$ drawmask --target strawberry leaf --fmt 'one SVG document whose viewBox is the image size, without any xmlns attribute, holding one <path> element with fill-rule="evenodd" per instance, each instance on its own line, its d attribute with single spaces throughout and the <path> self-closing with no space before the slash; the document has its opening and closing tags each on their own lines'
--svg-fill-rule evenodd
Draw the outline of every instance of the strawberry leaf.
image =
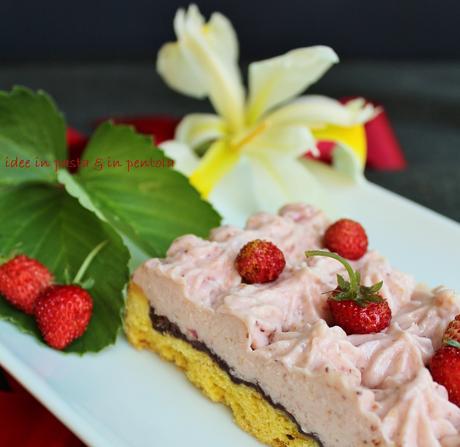
<svg viewBox="0 0 460 447">
<path fill-rule="evenodd" d="M 318 256 L 322 256 L 335 259 L 345 267 L 349 277 L 349 281 L 346 281 L 341 275 L 337 274 L 338 287 L 330 292 L 330 299 L 337 301 L 352 301 L 361 307 L 365 307 L 371 303 L 380 303 L 385 300 L 377 293 L 383 286 L 383 280 L 369 287 L 367 286 L 361 285 L 361 275 L 359 271 L 354 271 L 349 263 L 343 258 L 337 254 L 330 251 L 312 250 L 305 252 L 306 257 Z"/>
<path fill-rule="evenodd" d="M 152 139 L 135 133 L 132 128 L 105 123 L 98 128 L 82 158 L 89 164 L 73 177 L 65 170 L 55 168 L 67 157 L 64 119 L 51 99 L 44 93 L 17 87 L 8 93 L 0 92 L 0 214 L 0 257 L 16 253 L 23 253 L 36 258 L 49 267 L 58 282 L 69 283 L 89 253 L 102 242 L 107 242 L 91 263 L 87 273 L 80 281 L 89 288 L 94 300 L 94 313 L 87 332 L 65 350 L 72 352 L 98 351 L 115 340 L 120 327 L 123 304 L 122 291 L 128 279 L 129 254 L 120 235 L 130 246 L 132 254 L 139 260 L 148 255 L 163 256 L 172 240 L 185 233 L 207 236 L 208 230 L 220 223 L 220 217 L 208 203 L 202 199 L 185 177 L 169 167 L 173 163 L 152 143 Z M 22 330 L 41 339 L 32 317 L 23 314 L 12 307 L 0 295 L 0 319 L 8 320 Z"/>
<path fill-rule="evenodd" d="M 381 289 L 383 285 L 383 281 L 381 281 L 377 283 L 370 287 L 368 287 L 368 291 L 371 293 L 377 293 Z"/>
<path fill-rule="evenodd" d="M 198 193 L 190 184 L 187 178 L 173 169 L 171 160 L 166 157 L 162 151 L 154 146 L 151 138 L 136 133 L 131 127 L 116 125 L 108 122 L 101 125 L 95 132 L 82 156 L 88 162 L 88 167 L 80 169 L 77 175 L 71 176 L 62 170 L 59 174 L 59 180 L 63 183 L 70 194 L 78 198 L 81 204 L 97 214 L 101 219 L 105 220 L 136 246 L 150 256 L 163 256 L 171 243 L 178 236 L 189 233 L 207 237 L 209 230 L 220 224 L 220 217 L 208 202 L 201 199 Z"/>
<path fill-rule="evenodd" d="M 89 269 L 83 280 L 93 282 L 89 291 L 94 301 L 94 311 L 89 327 L 83 336 L 68 347 L 67 352 L 83 353 L 89 351 L 96 352 L 108 345 L 114 343 L 121 325 L 121 315 L 123 307 L 123 289 L 129 277 L 128 267 L 129 254 L 120 237 L 109 225 L 100 221 L 95 215 L 84 208 L 62 188 L 43 184 L 41 185 L 21 185 L 3 190 L 0 196 L 0 239 L 2 243 L 0 255 L 7 255 L 14 251 L 26 254 L 39 260 L 53 272 L 56 282 L 67 283 L 74 278 L 85 258 L 100 242 L 107 241 L 92 261 Z M 33 318 L 18 311 L 9 305 L 4 298 L 0 296 L 0 319 L 8 320 L 20 329 L 41 339 Z"/>
<path fill-rule="evenodd" d="M 50 97 L 45 93 L 40 91 L 36 93 L 23 87 L 16 87 L 10 92 L 0 92 L 0 145 L 1 149 L 0 162 L 0 184 L 18 184 L 24 182 L 56 182 L 55 160 L 62 160 L 66 158 L 65 122 L 63 117 Z"/>
<path fill-rule="evenodd" d="M 341 275 L 337 274 L 337 282 L 339 287 L 342 291 L 346 291 L 348 290 L 350 286 L 349 282 L 345 281 L 345 280 Z"/>
</svg>

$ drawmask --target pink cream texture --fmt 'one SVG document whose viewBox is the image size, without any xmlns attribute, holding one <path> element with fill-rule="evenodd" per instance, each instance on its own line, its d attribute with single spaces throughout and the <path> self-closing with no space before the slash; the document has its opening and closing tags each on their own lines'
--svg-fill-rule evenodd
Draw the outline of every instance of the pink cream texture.
<svg viewBox="0 0 460 447">
<path fill-rule="evenodd" d="M 305 432 L 315 432 L 327 447 L 389 446 L 402 447 L 460 447 L 460 409 L 448 401 L 446 389 L 434 382 L 426 366 L 434 352 L 439 347 L 445 327 L 460 311 L 460 299 L 451 291 L 441 287 L 431 290 L 415 285 L 413 278 L 392 268 L 388 261 L 374 250 L 352 264 L 361 274 L 362 282 L 367 285 L 384 280 L 382 291 L 394 314 L 389 329 L 377 334 L 347 336 L 340 327 L 332 326 L 325 293 L 335 288 L 337 272 L 346 277 L 346 272 L 336 260 L 319 257 L 305 260 L 305 250 L 322 248 L 322 237 L 329 222 L 322 212 L 303 204 L 291 204 L 282 208 L 277 216 L 261 212 L 250 218 L 244 230 L 229 225 L 214 229 L 208 241 L 189 235 L 177 239 L 171 246 L 165 259 L 150 259 L 135 271 L 134 280 L 144 291 L 156 311 L 178 325 L 184 334 L 204 343 L 230 366 L 234 375 L 260 386 L 272 399 L 292 414 Z M 244 244 L 256 238 L 273 241 L 283 252 L 288 263 L 282 275 L 273 283 L 244 285 L 234 267 L 235 257 Z"/>
</svg>

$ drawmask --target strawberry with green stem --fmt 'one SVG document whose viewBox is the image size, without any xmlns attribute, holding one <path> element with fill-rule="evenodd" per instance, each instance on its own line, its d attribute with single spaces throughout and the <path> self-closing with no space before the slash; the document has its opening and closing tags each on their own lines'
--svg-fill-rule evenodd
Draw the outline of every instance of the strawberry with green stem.
<svg viewBox="0 0 460 447">
<path fill-rule="evenodd" d="M 84 334 L 88 326 L 91 319 L 93 308 L 93 301 L 91 296 L 84 287 L 90 287 L 91 280 L 82 282 L 84 276 L 92 261 L 102 248 L 106 245 L 107 241 L 104 241 L 96 246 L 88 255 L 83 262 L 71 284 L 67 285 L 54 285 L 46 289 L 38 298 L 35 307 L 35 315 L 36 321 L 43 338 L 48 345 L 56 349 L 62 350 L 75 340 Z"/>
<path fill-rule="evenodd" d="M 449 346 L 455 347 L 460 349 L 460 313 L 449 323 L 447 327 L 443 336 L 443 344 Z"/>
<path fill-rule="evenodd" d="M 451 321 L 447 327 L 443 337 L 443 344 L 436 352 L 429 363 L 430 371 L 434 380 L 445 387 L 448 393 L 449 400 L 458 406 L 460 406 L 460 320 L 460 315 L 458 315 Z"/>
<path fill-rule="evenodd" d="M 383 284 L 383 280 L 371 286 L 365 286 L 361 284 L 360 272 L 354 271 L 348 262 L 340 256 L 331 252 L 315 250 L 305 252 L 306 257 L 321 256 L 328 257 L 336 260 L 344 266 L 349 276 L 349 281 L 346 281 L 341 275 L 337 275 L 337 288 L 329 293 L 328 302 L 331 313 L 336 324 L 342 327 L 347 334 L 363 334 L 379 332 L 383 330 L 389 326 L 391 319 L 391 310 L 386 299 L 379 293 Z"/>
</svg>

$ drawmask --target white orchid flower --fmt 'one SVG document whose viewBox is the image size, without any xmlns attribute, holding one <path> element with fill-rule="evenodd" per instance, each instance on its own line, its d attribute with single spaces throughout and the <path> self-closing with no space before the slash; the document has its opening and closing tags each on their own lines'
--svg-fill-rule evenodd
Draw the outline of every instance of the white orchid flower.
<svg viewBox="0 0 460 447">
<path fill-rule="evenodd" d="M 251 196 L 254 203 L 249 207 L 273 209 L 288 201 L 307 200 L 319 187 L 314 165 L 310 163 L 306 166 L 299 158 L 307 152 L 317 153 L 316 144 L 317 139 L 337 142 L 337 148 L 333 155 L 333 167 L 356 181 L 361 178 L 366 156 L 366 142 L 363 124 L 375 114 L 374 108 L 358 98 L 344 105 L 333 99 L 315 95 L 296 97 L 322 76 L 339 58 L 330 47 L 320 46 L 295 49 L 283 55 L 250 64 L 248 94 L 242 83 L 238 65 L 238 43 L 236 34 L 229 20 L 220 13 L 214 13 L 206 24 L 196 5 L 191 5 L 187 11 L 179 9 L 173 22 L 178 42 L 166 44 L 160 49 L 157 60 L 157 70 L 167 84 L 178 92 L 198 98 L 208 98 L 218 114 L 190 114 L 183 118 L 176 131 L 175 140 L 161 144 L 167 154 L 176 161 L 176 168 L 190 177 L 190 181 L 202 194 L 213 202 L 213 196 L 227 189 L 233 191 L 250 178 L 250 182 L 245 186 L 244 195 L 246 199 Z M 199 157 L 196 150 L 208 145 L 203 157 Z"/>
</svg>

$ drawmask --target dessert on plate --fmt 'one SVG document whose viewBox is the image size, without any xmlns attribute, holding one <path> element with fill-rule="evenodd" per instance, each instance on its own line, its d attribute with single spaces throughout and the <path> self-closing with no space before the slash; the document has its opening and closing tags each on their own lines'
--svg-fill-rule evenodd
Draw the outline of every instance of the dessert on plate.
<svg viewBox="0 0 460 447">
<path fill-rule="evenodd" d="M 435 352 L 441 348 L 446 327 L 460 312 L 460 299 L 444 286 L 432 290 L 416 284 L 411 276 L 393 268 L 385 257 L 367 248 L 367 235 L 350 221 L 331 224 L 323 212 L 305 204 L 291 204 L 282 208 L 277 215 L 258 213 L 249 218 L 244 229 L 226 225 L 213 229 L 208 241 L 189 234 L 174 241 L 164 259 L 149 259 L 134 272 L 127 299 L 125 329 L 131 343 L 138 348 L 148 348 L 183 368 L 188 378 L 211 399 L 229 405 L 239 426 L 270 446 L 296 446 L 355 447 L 359 446 L 446 447 L 460 446 L 460 408 L 449 400 L 451 390 L 434 381 L 428 367 Z"/>
</svg>

